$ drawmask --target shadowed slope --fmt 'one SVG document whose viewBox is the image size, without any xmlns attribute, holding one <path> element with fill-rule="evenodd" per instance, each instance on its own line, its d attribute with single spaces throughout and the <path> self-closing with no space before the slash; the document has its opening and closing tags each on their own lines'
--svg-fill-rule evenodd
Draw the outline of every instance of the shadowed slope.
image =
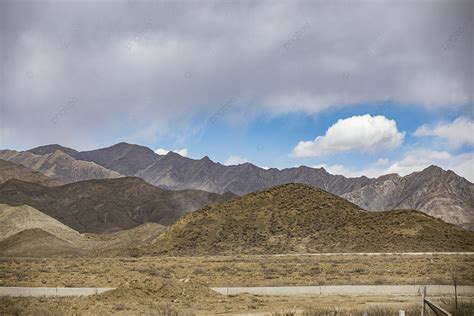
<svg viewBox="0 0 474 316">
<path fill-rule="evenodd" d="M 170 191 L 155 187 L 138 178 L 120 178 L 104 180 L 89 180 L 52 188 L 17 180 L 10 180 L 0 186 L 0 202 L 12 205 L 30 205 L 80 232 L 100 233 L 111 232 L 135 227 L 148 222 L 154 222 L 167 225 L 173 222 L 178 217 L 212 203 L 220 203 L 233 198 L 234 194 L 227 194 L 223 195 L 196 190 Z"/>
</svg>

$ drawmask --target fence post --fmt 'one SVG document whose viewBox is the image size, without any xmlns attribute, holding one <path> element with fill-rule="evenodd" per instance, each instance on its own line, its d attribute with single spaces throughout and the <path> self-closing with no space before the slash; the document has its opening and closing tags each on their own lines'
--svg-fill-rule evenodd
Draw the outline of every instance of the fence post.
<svg viewBox="0 0 474 316">
<path fill-rule="evenodd" d="M 421 290 L 422 292 L 422 303 L 421 312 L 421 316 L 424 316 L 425 314 L 425 300 L 426 290 L 426 286 L 422 286 Z"/>
<path fill-rule="evenodd" d="M 458 302 L 457 287 L 457 281 L 455 277 L 453 278 L 454 280 L 454 286 L 455 302 L 455 309 L 457 313 L 458 310 Z"/>
</svg>

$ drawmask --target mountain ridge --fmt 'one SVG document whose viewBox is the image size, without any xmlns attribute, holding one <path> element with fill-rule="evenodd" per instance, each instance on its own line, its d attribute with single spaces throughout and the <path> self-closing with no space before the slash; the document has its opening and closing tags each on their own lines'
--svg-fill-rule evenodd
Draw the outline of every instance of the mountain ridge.
<svg viewBox="0 0 474 316">
<path fill-rule="evenodd" d="M 390 210 L 400 208 L 413 208 L 435 217 L 440 218 L 447 222 L 460 225 L 466 228 L 472 228 L 474 225 L 474 185 L 464 178 L 459 176 L 450 170 L 446 171 L 439 167 L 432 165 L 421 171 L 410 174 L 404 177 L 387 178 L 383 178 L 360 189 L 342 196 L 350 201 L 359 205 L 364 208 L 372 211 L 385 210 Z"/>
<path fill-rule="evenodd" d="M 22 165 L 5 160 L 0 159 L 0 183 L 3 183 L 10 179 L 17 179 L 30 182 L 41 184 L 47 186 L 56 186 L 64 184 L 64 183 L 57 179 L 49 177 L 38 171 L 33 170 Z"/>
<path fill-rule="evenodd" d="M 219 194 L 196 190 L 170 191 L 153 186 L 139 178 L 121 177 L 123 178 L 86 180 L 55 187 L 46 187 L 38 184 L 12 179 L 0 185 L 0 201 L 12 206 L 29 205 L 81 233 L 108 233 L 120 230 L 133 228 L 147 222 L 153 222 L 165 225 L 170 224 L 180 216 L 210 204 L 222 202 L 235 198 L 233 194 Z"/>
<path fill-rule="evenodd" d="M 93 162 L 78 160 L 65 153 L 60 150 L 56 150 L 50 154 L 38 155 L 27 151 L 23 152 L 19 152 L 10 150 L 0 150 L 0 159 L 10 161 L 24 166 L 31 169 L 41 172 L 47 176 L 58 179 L 64 183 L 70 183 L 89 179 L 116 178 L 124 176 L 117 172 L 106 168 Z"/>
<path fill-rule="evenodd" d="M 254 191 L 287 183 L 303 183 L 344 197 L 371 211 L 390 210 L 397 208 L 411 208 L 419 210 L 470 229 L 474 229 L 474 210 L 471 196 L 474 192 L 473 183 L 453 173 L 446 177 L 450 171 L 445 171 L 438 167 L 428 167 L 425 172 L 404 176 L 393 174 L 383 175 L 377 178 L 360 177 L 348 178 L 341 175 L 332 175 L 323 168 L 312 168 L 305 166 L 283 169 L 264 169 L 249 163 L 227 166 L 214 162 L 207 156 L 200 159 L 191 159 L 172 152 L 160 156 L 147 147 L 122 142 L 106 148 L 83 152 L 78 152 L 73 149 L 56 145 L 48 145 L 31 150 L 35 152 L 46 153 L 62 148 L 73 154 L 78 159 L 83 159 L 100 164 L 105 168 L 133 176 L 138 176 L 153 185 L 171 190 L 197 189 L 217 193 L 232 192 L 241 196 Z M 416 177 L 427 174 L 425 181 L 437 188 L 432 193 L 427 186 L 419 187 Z M 457 183 L 457 189 L 452 191 L 448 183 Z M 449 181 L 440 185 L 436 181 Z M 391 193 L 384 197 L 384 190 Z"/>
</svg>

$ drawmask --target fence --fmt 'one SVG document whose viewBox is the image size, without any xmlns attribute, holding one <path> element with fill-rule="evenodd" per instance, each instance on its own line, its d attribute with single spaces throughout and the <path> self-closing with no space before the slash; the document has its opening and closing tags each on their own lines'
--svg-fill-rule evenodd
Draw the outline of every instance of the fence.
<svg viewBox="0 0 474 316">
<path fill-rule="evenodd" d="M 436 316 L 452 316 L 452 314 L 433 302 L 429 299 L 425 297 L 426 295 L 426 287 L 423 287 L 422 292 L 422 307 L 421 316 L 425 316 L 426 314 L 426 306 L 428 306 L 430 310 L 434 312 Z M 457 292 L 455 288 L 455 295 L 457 300 Z"/>
</svg>

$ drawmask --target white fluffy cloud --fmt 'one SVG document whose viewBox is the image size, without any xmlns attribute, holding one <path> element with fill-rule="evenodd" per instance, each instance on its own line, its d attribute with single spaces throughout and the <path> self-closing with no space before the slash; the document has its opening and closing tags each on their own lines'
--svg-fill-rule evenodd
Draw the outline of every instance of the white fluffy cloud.
<svg viewBox="0 0 474 316">
<path fill-rule="evenodd" d="M 326 131 L 325 136 L 319 136 L 313 141 L 300 141 L 293 151 L 293 155 L 297 157 L 314 157 L 332 153 L 354 151 L 374 152 L 385 149 L 392 149 L 397 147 L 403 142 L 404 134 L 398 130 L 395 120 L 390 120 L 383 116 L 372 116 L 368 114 L 360 116 L 355 116 L 345 119 L 340 119 Z"/>
<path fill-rule="evenodd" d="M 462 116 L 456 119 L 452 122 L 446 123 L 441 123 L 435 126 L 423 125 L 415 131 L 414 136 L 430 136 L 439 137 L 446 140 L 451 144 L 456 145 L 461 145 L 466 144 L 474 147 L 474 122 L 466 117 Z"/>
<path fill-rule="evenodd" d="M 184 149 L 178 149 L 172 150 L 172 152 L 174 152 L 184 157 L 187 157 L 188 155 L 188 149 L 186 148 L 182 148 Z M 160 148 L 156 150 L 155 149 L 155 153 L 159 155 L 165 155 L 169 153 L 170 151 L 166 149 Z"/>
<path fill-rule="evenodd" d="M 347 177 L 356 177 L 364 175 L 370 177 L 377 177 L 385 174 L 394 173 L 404 176 L 414 172 L 420 171 L 431 165 L 436 165 L 446 170 L 451 170 L 464 177 L 474 183 L 474 153 L 470 152 L 457 155 L 453 155 L 445 151 L 435 151 L 421 148 L 409 151 L 399 160 L 395 161 L 388 161 L 383 165 L 379 164 L 380 160 L 365 168 L 361 169 L 352 169 L 339 164 L 331 165 L 324 164 L 313 166 L 316 168 L 324 167 L 329 173 L 343 175 Z"/>
<path fill-rule="evenodd" d="M 235 155 L 231 155 L 223 164 L 228 166 L 233 165 L 237 165 L 242 164 L 248 162 L 248 159 Z"/>
</svg>

